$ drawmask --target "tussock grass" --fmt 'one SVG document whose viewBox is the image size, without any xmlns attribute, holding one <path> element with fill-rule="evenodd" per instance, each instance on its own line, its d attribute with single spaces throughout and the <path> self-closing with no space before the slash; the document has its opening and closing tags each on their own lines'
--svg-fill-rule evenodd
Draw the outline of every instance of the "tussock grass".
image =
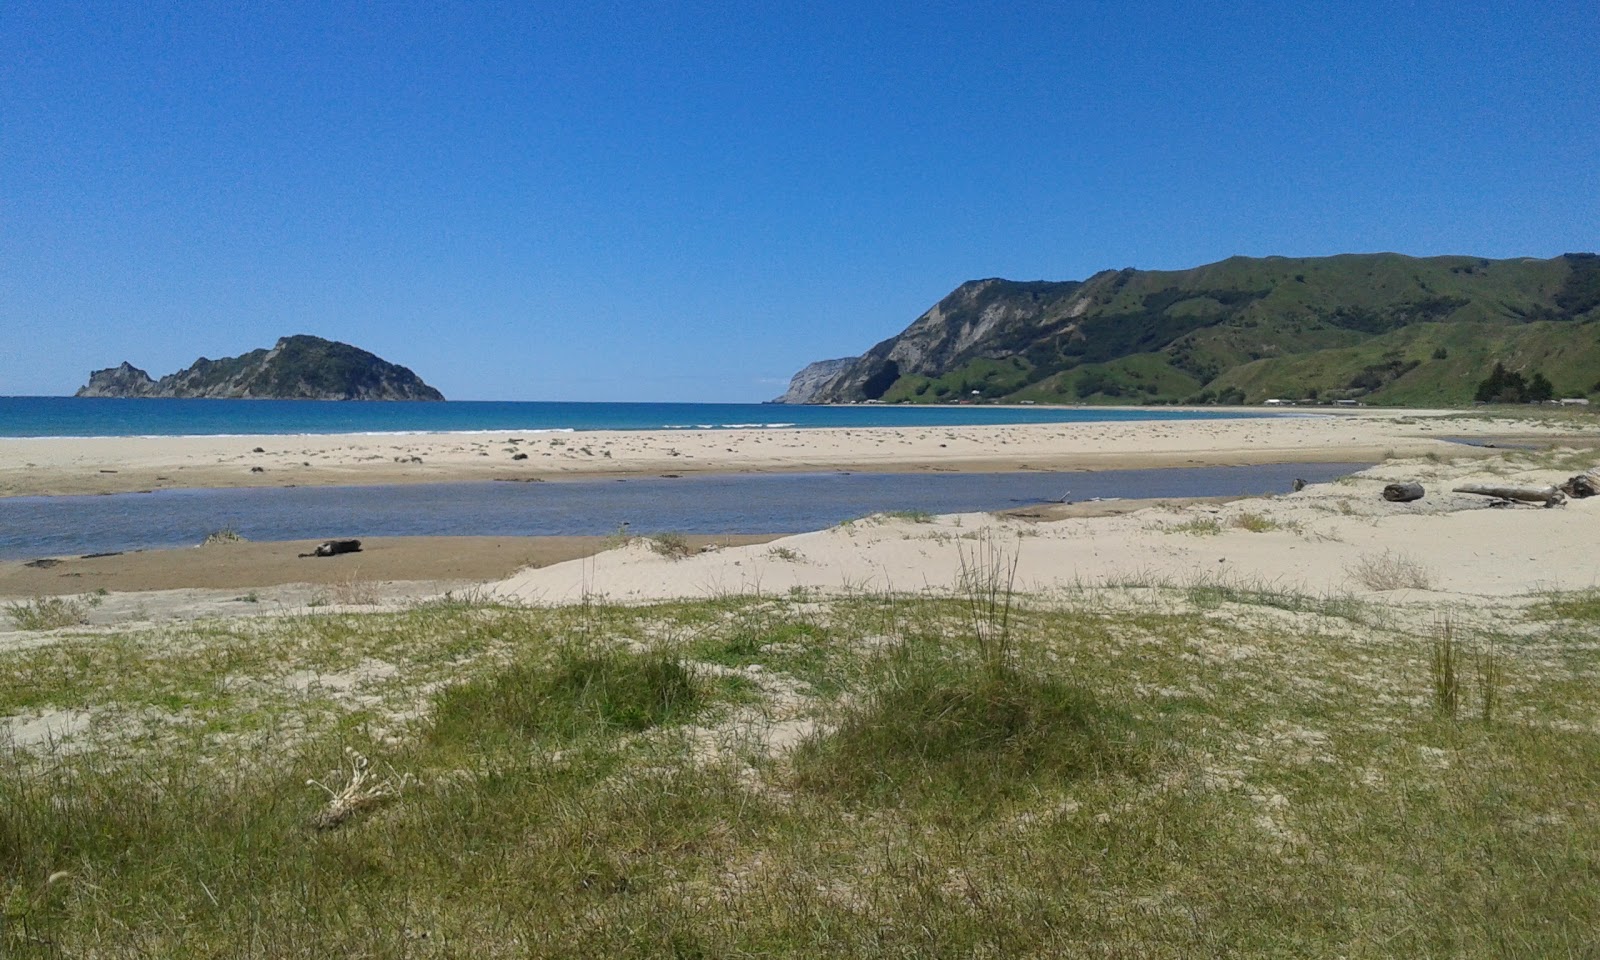
<svg viewBox="0 0 1600 960">
<path fill-rule="evenodd" d="M 1166 532 L 1187 534 L 1197 536 L 1209 536 L 1220 535 L 1224 529 L 1221 524 L 1215 517 L 1198 517 L 1181 523 L 1169 525 L 1164 528 Z"/>
<path fill-rule="evenodd" d="M 1086 692 L 1059 678 L 1037 676 L 1006 666 L 994 668 L 966 663 L 941 651 L 903 651 L 886 665 L 870 699 L 846 715 L 837 730 L 808 744 L 796 759 L 797 782 L 806 788 L 852 800 L 897 806 L 930 804 L 949 817 L 986 816 L 998 798 L 1027 791 L 1042 777 L 1057 785 L 1074 779 L 1128 771 L 1136 765 L 1127 719 L 1102 706 Z"/>
<path fill-rule="evenodd" d="M 687 558 L 696 552 L 682 534 L 668 532 L 649 535 L 646 539 L 652 551 L 659 555 L 675 560 Z"/>
<path fill-rule="evenodd" d="M 569 647 L 562 650 L 554 662 L 522 661 L 482 678 L 449 688 L 437 700 L 434 715 L 434 737 L 459 741 L 486 742 L 494 741 L 561 742 L 621 731 L 635 732 L 692 718 L 709 700 L 704 688 L 679 659 L 663 653 L 632 653 L 616 650 L 587 651 Z"/>
<path fill-rule="evenodd" d="M 201 542 L 200 546 L 246 542 L 246 538 L 235 529 L 231 527 L 224 527 L 211 532 L 205 535 Z"/>
<path fill-rule="evenodd" d="M 1254 533 L 1261 533 L 1281 529 L 1284 525 L 1264 515 L 1251 512 L 1242 512 L 1232 520 L 1232 526 Z"/>
</svg>

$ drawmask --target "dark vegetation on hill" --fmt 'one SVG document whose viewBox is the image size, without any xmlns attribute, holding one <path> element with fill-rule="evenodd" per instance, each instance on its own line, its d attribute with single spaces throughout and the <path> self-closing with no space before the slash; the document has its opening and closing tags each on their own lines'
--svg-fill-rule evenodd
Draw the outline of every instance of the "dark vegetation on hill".
<svg viewBox="0 0 1600 960">
<path fill-rule="evenodd" d="M 1422 405 L 1470 403 L 1497 363 L 1530 383 L 1535 371 L 1550 381 L 1552 397 L 1585 395 L 1600 388 L 1600 256 L 1580 252 L 1550 259 L 1489 260 L 1462 256 L 1416 258 L 1395 254 L 1368 254 L 1315 258 L 1234 258 L 1184 271 L 1107 270 L 1084 281 L 1026 282 L 991 279 L 964 283 L 896 337 L 881 342 L 858 358 L 806 368 L 783 399 L 787 402 L 953 402 L 958 400 L 1127 403 L 1258 402 L 1270 398 Z"/>
<path fill-rule="evenodd" d="M 272 349 L 257 349 L 236 357 L 213 360 L 202 357 L 188 368 L 153 381 L 146 372 L 125 362 L 118 367 L 93 372 L 87 385 L 76 392 L 79 397 L 136 397 L 443 401 L 443 395 L 406 367 L 390 363 L 366 351 L 344 343 L 306 335 L 281 338 Z"/>
</svg>

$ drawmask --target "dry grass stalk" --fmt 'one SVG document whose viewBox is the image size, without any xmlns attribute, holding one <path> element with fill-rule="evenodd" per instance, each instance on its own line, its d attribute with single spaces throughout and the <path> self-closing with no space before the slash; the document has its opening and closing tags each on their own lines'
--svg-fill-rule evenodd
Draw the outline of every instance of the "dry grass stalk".
<svg viewBox="0 0 1600 960">
<path fill-rule="evenodd" d="M 353 815 L 376 806 L 385 801 L 399 796 L 407 785 L 416 781 L 409 773 L 368 783 L 370 760 L 350 748 L 345 751 L 351 768 L 348 782 L 337 791 L 314 779 L 306 780 L 307 785 L 319 787 L 329 795 L 329 804 L 312 819 L 312 826 L 320 830 L 334 829 L 346 822 Z"/>
<path fill-rule="evenodd" d="M 1415 558 L 1405 553 L 1386 550 L 1381 554 L 1365 554 L 1347 568 L 1347 575 L 1361 585 L 1372 590 L 1390 590 L 1406 588 L 1422 590 L 1432 589 L 1432 577 L 1427 567 Z"/>
</svg>

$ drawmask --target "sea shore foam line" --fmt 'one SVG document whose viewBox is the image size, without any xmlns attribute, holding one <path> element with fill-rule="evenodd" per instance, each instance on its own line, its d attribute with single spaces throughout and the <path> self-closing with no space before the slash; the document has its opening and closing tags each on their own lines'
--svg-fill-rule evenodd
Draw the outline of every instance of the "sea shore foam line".
<svg viewBox="0 0 1600 960">
<path fill-rule="evenodd" d="M 791 422 L 771 423 L 701 424 L 665 424 L 655 428 L 647 427 L 505 427 L 485 429 L 442 430 L 366 431 L 333 430 L 322 432 L 230 433 L 41 435 L 0 435 L 0 440 L 60 440 L 71 441 L 113 439 L 215 439 L 304 438 L 335 436 L 389 437 L 422 436 L 477 436 L 513 433 L 526 434 L 571 434 L 581 432 L 647 432 L 657 430 L 795 429 L 801 425 Z M 816 429 L 833 429 L 820 424 Z M 862 427 L 849 429 L 871 429 Z"/>
</svg>

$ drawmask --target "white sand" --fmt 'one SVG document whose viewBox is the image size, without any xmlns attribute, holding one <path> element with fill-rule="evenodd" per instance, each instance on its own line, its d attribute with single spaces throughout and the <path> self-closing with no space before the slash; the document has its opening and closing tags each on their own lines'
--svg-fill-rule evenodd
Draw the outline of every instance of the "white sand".
<svg viewBox="0 0 1600 960">
<path fill-rule="evenodd" d="M 1117 516 L 1035 523 L 980 514 L 944 516 L 927 523 L 876 518 L 754 546 L 724 549 L 675 561 L 658 555 L 643 541 L 587 559 L 520 573 L 492 588 L 498 595 L 530 603 L 571 603 L 585 598 L 630 602 L 740 594 L 783 594 L 796 588 L 831 593 L 950 591 L 967 570 L 986 568 L 994 553 L 1017 559 L 1015 588 L 1044 595 L 1076 587 L 1136 584 L 1188 586 L 1209 583 L 1288 590 L 1313 594 L 1384 593 L 1362 579 L 1362 568 L 1389 564 L 1423 577 L 1427 590 L 1481 603 L 1546 588 L 1573 589 L 1600 586 L 1600 497 L 1550 509 L 1527 505 L 1493 509 L 1485 498 L 1447 492 L 1460 481 L 1559 483 L 1571 472 L 1511 469 L 1504 475 L 1481 472 L 1497 465 L 1465 459 L 1438 463 L 1422 460 L 1391 462 L 1344 482 L 1312 486 L 1297 494 L 1164 509 L 1154 508 Z M 1387 481 L 1418 478 L 1428 487 L 1428 498 L 1412 505 L 1388 503 L 1378 495 Z M 1237 524 L 1257 517 L 1273 528 L 1257 533 Z"/>
<path fill-rule="evenodd" d="M 1377 461 L 1387 453 L 1410 455 L 1461 450 L 1438 437 L 1551 436 L 1598 432 L 1595 420 L 1553 423 L 1479 419 L 1441 420 L 1441 412 L 1364 410 L 1353 413 L 1227 420 L 1137 421 L 962 427 L 683 431 L 516 432 L 463 434 L 0 439 L 0 496 L 125 492 L 163 488 L 401 483 L 706 472 L 829 470 L 1061 470 L 1324 461 Z"/>
</svg>

